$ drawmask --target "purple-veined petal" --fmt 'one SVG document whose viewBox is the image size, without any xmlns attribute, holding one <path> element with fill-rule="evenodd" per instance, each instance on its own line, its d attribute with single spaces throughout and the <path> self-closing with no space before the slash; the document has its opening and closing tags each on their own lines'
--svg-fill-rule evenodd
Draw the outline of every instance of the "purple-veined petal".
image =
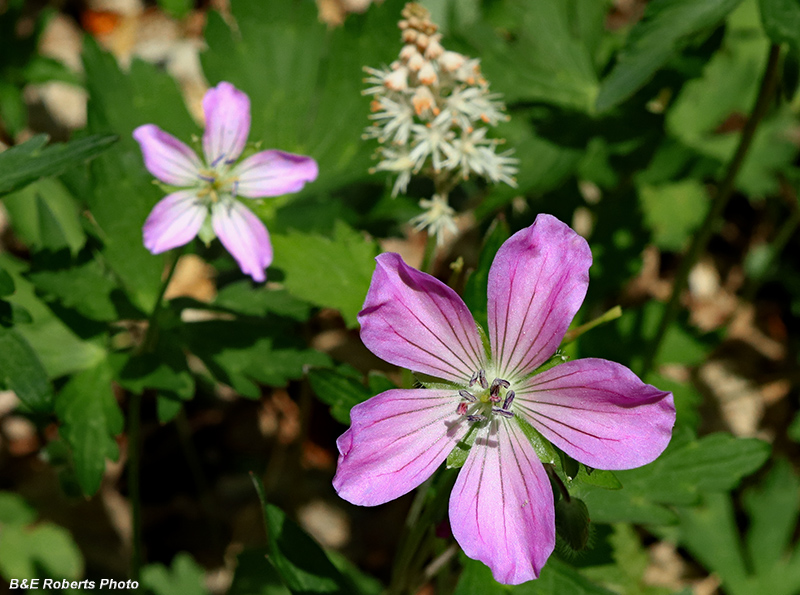
<svg viewBox="0 0 800 595">
<path fill-rule="evenodd" d="M 214 167 L 222 160 L 226 163 L 232 163 L 239 157 L 246 144 L 251 123 L 250 108 L 250 101 L 247 95 L 227 82 L 221 82 L 215 87 L 208 90 L 203 99 L 203 108 L 205 116 L 205 131 L 203 137 L 203 149 L 208 164 Z"/>
<path fill-rule="evenodd" d="M 500 247 L 491 268 L 488 279 L 488 329 L 494 358 L 500 378 L 513 378 L 531 372 L 554 354 L 585 296 L 589 280 L 588 272 L 592 259 L 591 252 L 586 241 L 569 227 L 551 215 L 540 214 L 533 225 L 516 233 Z"/>
<path fill-rule="evenodd" d="M 514 419 L 495 421 L 479 435 L 472 446 L 465 464 L 461 470 L 451 493 L 449 514 L 453 535 L 467 556 L 481 561 L 491 568 L 495 580 L 505 584 L 517 584 L 537 578 L 555 545 L 555 518 L 553 494 L 547 474 L 531 445 Z"/>
<path fill-rule="evenodd" d="M 155 205 L 144 224 L 143 229 L 143 244 L 152 254 L 158 254 L 170 249 L 186 244 L 196 236 L 208 214 L 208 208 L 200 202 L 195 191 L 189 190 L 183 190 L 168 195 Z"/>
<path fill-rule="evenodd" d="M 192 149 L 176 138 L 153 124 L 147 124 L 134 129 L 132 136 L 140 145 L 146 167 L 150 173 L 163 182 L 177 186 L 193 186 L 198 182 L 201 163 L 198 157 Z"/>
<path fill-rule="evenodd" d="M 228 251 L 235 259 L 244 273 L 249 275 L 258 283 L 266 280 L 265 270 L 272 261 L 273 253 L 267 229 L 258 217 L 243 205 L 235 201 L 230 201 L 225 204 L 219 203 L 215 204 L 212 209 L 212 226 L 217 236 Z"/>
<path fill-rule="evenodd" d="M 278 196 L 299 191 L 308 182 L 315 180 L 318 174 L 318 166 L 314 159 L 305 156 L 297 155 L 276 150 L 269 150 L 260 152 L 247 158 L 231 172 L 231 176 L 237 177 L 236 192 L 238 196 L 253 198 Z"/>
<path fill-rule="evenodd" d="M 361 340 L 374 354 L 393 364 L 454 382 L 466 383 L 473 374 L 485 366 L 484 349 L 473 318 L 463 301 L 453 290 L 437 279 L 410 267 L 396 253 L 383 253 L 376 258 L 377 264 L 363 308 L 358 317 L 361 327 Z"/>
<path fill-rule="evenodd" d="M 603 359 L 586 358 L 561 364 L 534 376 L 516 390 L 515 411 L 523 415 L 545 437 L 576 460 L 595 468 L 614 470 L 635 468 L 651 462 L 661 454 L 669 442 L 676 416 L 672 394 L 643 383 L 628 367 Z"/>
<path fill-rule="evenodd" d="M 468 429 L 463 417 L 456 413 L 459 398 L 454 390 L 394 389 L 382 393 L 351 408 L 351 427 L 336 441 L 340 454 L 333 484 L 340 497 L 354 504 L 368 506 L 381 504 L 402 496 L 424 482 L 447 457 Z"/>
</svg>

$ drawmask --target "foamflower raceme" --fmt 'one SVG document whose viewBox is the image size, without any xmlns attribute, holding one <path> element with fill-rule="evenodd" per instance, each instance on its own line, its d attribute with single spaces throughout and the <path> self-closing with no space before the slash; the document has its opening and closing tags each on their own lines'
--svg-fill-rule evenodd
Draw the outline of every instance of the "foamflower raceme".
<svg viewBox="0 0 800 595">
<path fill-rule="evenodd" d="M 431 476 L 471 429 L 476 436 L 450 495 L 449 514 L 453 534 L 467 556 L 486 563 L 500 583 L 518 584 L 537 577 L 555 545 L 554 497 L 548 475 L 521 426 L 526 423 L 574 459 L 594 468 L 613 470 L 634 468 L 655 460 L 667 446 L 676 417 L 672 395 L 642 382 L 631 370 L 615 362 L 591 358 L 569 361 L 534 374 L 557 350 L 587 291 L 592 254 L 585 240 L 556 218 L 542 213 L 531 226 L 516 233 L 498 251 L 488 277 L 488 334 L 491 347 L 487 353 L 472 315 L 458 295 L 442 282 L 405 264 L 397 253 L 380 254 L 360 319 L 362 341 L 373 353 L 393 364 L 444 380 L 436 388 L 394 389 L 382 393 L 351 409 L 351 427 L 336 441 L 340 454 L 334 486 L 341 497 L 354 504 L 370 506 L 385 503 L 414 489 Z"/>
<path fill-rule="evenodd" d="M 203 104 L 206 125 L 202 140 L 203 158 L 199 157 L 190 147 L 152 123 L 140 126 L 133 133 L 141 148 L 146 166 L 150 173 L 163 183 L 180 188 L 157 203 L 144 223 L 143 238 L 145 247 L 154 255 L 185 244 L 199 234 L 207 242 L 216 235 L 238 263 L 242 271 L 258 282 L 266 279 L 265 271 L 272 260 L 272 249 L 266 226 L 238 198 L 252 199 L 277 196 L 298 191 L 307 183 L 317 179 L 318 166 L 312 158 L 275 150 L 262 151 L 236 163 L 246 145 L 250 127 L 250 102 L 247 95 L 228 82 L 221 82 L 204 95 Z"/>
</svg>

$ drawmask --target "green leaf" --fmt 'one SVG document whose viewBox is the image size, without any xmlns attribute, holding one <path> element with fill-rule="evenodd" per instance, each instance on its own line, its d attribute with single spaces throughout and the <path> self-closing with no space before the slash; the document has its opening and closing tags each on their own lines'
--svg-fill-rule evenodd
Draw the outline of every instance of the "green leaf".
<svg viewBox="0 0 800 595">
<path fill-rule="evenodd" d="M 284 585 L 278 572 L 268 558 L 269 549 L 265 547 L 256 549 L 247 549 L 237 554 L 237 564 L 233 579 L 228 595 L 290 595 L 291 591 Z"/>
<path fill-rule="evenodd" d="M 606 489 L 617 490 L 623 487 L 615 473 L 607 470 L 591 469 L 587 469 L 585 465 L 581 465 L 577 475 L 573 480 L 586 484 Z"/>
<path fill-rule="evenodd" d="M 63 306 L 74 309 L 89 319 L 109 322 L 118 320 L 119 314 L 117 304 L 122 298 L 120 289 L 116 281 L 104 270 L 98 260 L 92 260 L 85 264 L 69 268 L 31 273 L 29 277 L 36 287 L 45 292 L 56 296 Z"/>
<path fill-rule="evenodd" d="M 179 328 L 184 343 L 192 353 L 201 358 L 213 376 L 219 381 L 231 386 L 244 397 L 259 398 L 262 392 L 253 381 L 272 386 L 284 386 L 289 380 L 302 378 L 307 367 L 331 367 L 331 358 L 320 352 L 302 347 L 303 343 L 294 326 L 282 323 L 278 320 L 270 321 L 247 320 L 223 321 L 216 320 L 184 324 Z"/>
<path fill-rule="evenodd" d="M 292 231 L 284 235 L 273 235 L 272 240 L 275 252 L 274 265 L 286 273 L 284 283 L 287 289 L 297 297 L 318 306 L 339 309 L 349 328 L 357 326 L 356 317 L 363 304 L 375 266 L 374 259 L 378 251 L 376 244 L 342 222 L 336 222 L 333 238 Z"/>
<path fill-rule="evenodd" d="M 22 497 L 14 493 L 2 491 L 0 494 L 0 525 L 11 525 L 15 524 L 22 525 L 27 525 L 35 521 L 37 515 L 35 510 L 28 505 Z"/>
<path fill-rule="evenodd" d="M 764 29 L 774 43 L 790 43 L 795 51 L 800 50 L 800 4 L 795 0 L 758 0 Z"/>
<path fill-rule="evenodd" d="M 575 494 L 587 503 L 593 522 L 611 522 L 624 521 L 640 523 L 665 524 L 676 521 L 674 515 L 661 505 L 690 505 L 696 503 L 702 494 L 729 490 L 738 484 L 741 478 L 755 471 L 765 462 L 769 455 L 769 444 L 753 439 L 737 439 L 729 435 L 718 433 L 695 439 L 686 440 L 685 436 L 676 436 L 667 451 L 652 463 L 637 469 L 614 472 L 624 487 L 618 491 L 602 490 L 575 483 Z"/>
<path fill-rule="evenodd" d="M 51 309 L 40 299 L 36 296 L 33 284 L 21 275 L 27 265 L 7 254 L 0 254 L 0 264 L 14 279 L 16 291 L 8 300 L 17 309 L 24 308 L 32 320 L 28 323 L 16 325 L 15 329 L 32 347 L 45 369 L 48 378 L 53 379 L 64 375 L 96 366 L 105 356 L 105 343 L 102 337 L 95 340 L 84 340 L 77 336 L 66 324 L 56 317 Z"/>
<path fill-rule="evenodd" d="M 177 399 L 162 395 L 158 395 L 156 404 L 157 406 L 157 417 L 160 423 L 165 424 L 177 417 L 183 406 L 182 402 Z"/>
<path fill-rule="evenodd" d="M 191 0 L 158 0 L 158 4 L 165 12 L 178 19 L 183 19 L 189 15 L 194 6 L 194 2 Z"/>
<path fill-rule="evenodd" d="M 331 415 L 339 422 L 346 425 L 350 425 L 350 408 L 376 395 L 360 381 L 360 374 L 354 369 L 342 366 L 339 370 L 325 369 L 313 369 L 308 372 L 308 379 L 312 388 L 320 400 L 331 407 Z"/>
<path fill-rule="evenodd" d="M 46 372 L 36 353 L 25 339 L 14 329 L 8 330 L 0 327 L 0 384 L 8 389 L 14 391 L 25 406 L 37 413 L 47 413 L 52 411 L 54 399 L 52 389 L 48 381 Z"/>
<path fill-rule="evenodd" d="M 761 487 L 752 488 L 745 493 L 745 506 L 750 516 L 750 523 L 746 536 L 747 551 L 751 564 L 747 564 L 743 545 L 739 537 L 739 523 L 730 496 L 726 494 L 707 494 L 699 506 L 679 509 L 680 519 L 680 543 L 702 564 L 720 577 L 724 591 L 733 595 L 759 595 L 766 592 L 772 595 L 794 595 L 800 588 L 800 546 L 787 552 L 797 521 L 800 482 L 787 462 L 778 462 Z"/>
<path fill-rule="evenodd" d="M 608 564 L 596 566 L 582 567 L 582 572 L 591 580 L 601 583 L 615 592 L 627 595 L 668 595 L 673 592 L 669 588 L 653 586 L 645 581 L 645 574 L 651 565 L 650 555 L 642 544 L 641 539 L 633 526 L 629 524 L 618 523 L 613 525 L 611 534 L 608 538 L 608 542 L 611 546 L 614 564 Z M 676 593 L 672 595 L 683 595 L 683 593 Z M 690 590 L 686 595 L 692 595 Z"/>
<path fill-rule="evenodd" d="M 260 498 L 263 510 L 269 545 L 270 557 L 272 563 L 282 577 L 284 583 L 292 593 L 333 593 L 348 595 L 354 591 L 343 588 L 346 586 L 351 587 L 327 556 L 322 548 L 294 522 L 287 518 L 284 512 L 277 507 L 266 502 L 263 487 L 260 480 L 251 475 Z"/>
<path fill-rule="evenodd" d="M 709 201 L 703 186 L 699 181 L 688 179 L 679 182 L 657 186 L 644 185 L 639 187 L 639 194 L 645 222 L 652 232 L 654 244 L 663 250 L 681 252 L 689 240 L 704 218 L 709 206 Z"/>
<path fill-rule="evenodd" d="M 4 80 L 0 80 L 0 121 L 2 121 L 5 129 L 13 136 L 17 135 L 24 129 L 27 124 L 27 109 L 22 92 L 22 89 L 16 85 L 10 84 Z M 1 168 L 0 173 L 4 173 Z M 0 190 L 0 196 L 3 192 Z M 4 187 L 0 185 L 0 189 Z"/>
<path fill-rule="evenodd" d="M 650 80 L 652 76 L 672 58 L 698 33 L 714 27 L 742 1 L 740 0 L 653 0 L 647 4 L 644 16 L 632 29 L 612 71 L 602 82 L 596 102 L 596 111 L 603 112 L 609 110 L 629 97 Z"/>
<path fill-rule="evenodd" d="M 111 385 L 112 375 L 110 367 L 105 360 L 96 366 L 79 373 L 70 379 L 60 392 L 56 401 L 56 413 L 62 422 L 61 434 L 71 447 L 78 481 L 84 494 L 91 495 L 98 491 L 105 469 L 106 459 L 116 460 L 119 454 L 118 447 L 114 437 L 123 431 L 124 419 L 114 396 Z"/>
<path fill-rule="evenodd" d="M 115 354 L 110 358 L 111 364 L 115 371 L 115 377 L 121 386 L 134 393 L 141 394 L 146 388 L 168 393 L 182 400 L 190 400 L 195 394 L 195 382 L 187 364 L 186 357 L 180 345 L 164 329 L 153 352 L 140 354 Z"/>
<path fill-rule="evenodd" d="M 491 570 L 480 562 L 461 556 L 464 563 L 464 568 L 453 595 L 609 595 L 613 593 L 593 583 L 581 575 L 578 570 L 553 556 L 546 563 L 538 579 L 511 587 L 497 583 L 492 577 Z"/>
<path fill-rule="evenodd" d="M 485 24 L 480 24 L 461 33 L 477 48 L 476 53 L 493 90 L 502 92 L 509 103 L 517 101 L 545 101 L 590 112 L 598 87 L 598 80 L 594 62 L 598 43 L 605 32 L 602 25 L 609 2 L 594 0 L 540 0 L 536 2 L 517 0 L 505 3 L 503 12 L 509 17 L 499 24 L 501 31 L 511 29 L 511 35 L 501 36 Z M 514 63 L 516 68 L 508 69 L 509 63 Z"/>
<path fill-rule="evenodd" d="M 461 558 L 464 563 L 462 572 L 453 595 L 505 595 L 509 592 L 508 588 L 498 583 L 493 579 L 491 571 L 487 566 L 478 561 L 467 558 L 462 555 Z"/>
<path fill-rule="evenodd" d="M 262 287 L 254 287 L 250 281 L 242 280 L 225 286 L 220 289 L 214 300 L 213 305 L 242 314 L 261 317 L 273 314 L 290 318 L 300 321 L 305 321 L 310 317 L 312 308 L 308 303 L 298 299 L 285 290 Z"/>
<path fill-rule="evenodd" d="M 68 248 L 72 254 L 76 254 L 86 242 L 86 235 L 82 227 L 77 203 L 60 182 L 54 179 L 43 179 L 7 196 L 4 201 L 9 213 L 15 231 L 26 244 L 36 250 L 46 249 L 55 252 L 63 248 Z"/>
<path fill-rule="evenodd" d="M 667 113 L 666 126 L 669 133 L 687 146 L 721 164 L 729 162 L 738 147 L 741 127 L 733 116 L 750 112 L 757 96 L 760 82 L 769 50 L 769 39 L 762 33 L 754 3 L 746 3 L 730 16 L 722 46 L 705 66 L 701 77 L 687 82 Z M 780 189 L 777 172 L 785 170 L 793 161 L 798 149 L 785 137 L 784 130 L 794 119 L 788 106 L 783 106 L 771 113 L 759 127 L 736 181 L 737 187 L 747 194 L 759 196 L 775 193 Z"/>
<path fill-rule="evenodd" d="M 744 502 L 750 521 L 746 540 L 747 552 L 756 574 L 766 574 L 776 571 L 775 567 L 784 557 L 796 528 L 800 509 L 800 479 L 794 472 L 790 463 L 785 458 L 776 462 L 766 479 L 756 486 L 752 487 L 745 492 Z"/>
<path fill-rule="evenodd" d="M 7 580 L 14 578 L 34 578 L 42 575 L 58 580 L 68 579 L 73 580 L 78 579 L 83 571 L 83 560 L 79 549 L 66 529 L 50 523 L 41 523 L 34 526 L 25 526 L 17 524 L 0 526 L 0 574 Z"/>
<path fill-rule="evenodd" d="M 141 585 L 156 595 L 204 595 L 208 593 L 204 583 L 204 570 L 192 558 L 187 552 L 180 552 L 173 559 L 170 569 L 161 564 L 150 564 L 141 569 Z"/>
<path fill-rule="evenodd" d="M 15 285 L 12 277 L 4 269 L 0 268 L 0 297 L 8 296 L 13 294 L 15 290 Z"/>
<path fill-rule="evenodd" d="M 105 134 L 91 136 L 61 144 L 53 144 L 46 147 L 47 135 L 38 135 L 19 145 L 15 146 L 0 154 L 0 196 L 21 188 L 39 178 L 58 175 L 91 159 L 105 151 L 117 140 L 117 136 Z"/>
</svg>

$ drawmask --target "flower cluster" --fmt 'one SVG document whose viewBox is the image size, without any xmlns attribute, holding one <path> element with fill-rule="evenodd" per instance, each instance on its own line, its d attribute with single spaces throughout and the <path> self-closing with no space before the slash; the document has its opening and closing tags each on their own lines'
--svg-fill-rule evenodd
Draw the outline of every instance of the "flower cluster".
<svg viewBox="0 0 800 595">
<path fill-rule="evenodd" d="M 265 271 L 272 260 L 272 249 L 267 230 L 261 220 L 239 201 L 239 196 L 250 199 L 277 196 L 298 191 L 307 183 L 317 178 L 318 166 L 312 158 L 274 150 L 261 151 L 236 164 L 246 145 L 250 127 L 250 102 L 248 96 L 225 81 L 204 95 L 203 104 L 206 126 L 202 141 L 204 160 L 185 144 L 153 124 L 141 125 L 132 134 L 140 144 L 146 168 L 161 182 L 181 189 L 169 194 L 154 206 L 144 225 L 143 232 L 144 245 L 154 255 L 188 243 L 197 235 L 208 242 L 216 236 L 235 258 L 243 272 L 259 282 L 266 279 Z"/>
<path fill-rule="evenodd" d="M 453 534 L 467 556 L 487 563 L 500 583 L 517 584 L 537 577 L 555 545 L 554 496 L 548 476 L 525 432 L 525 423 L 576 460 L 598 469 L 630 469 L 653 461 L 668 444 L 676 417 L 672 394 L 644 383 L 629 369 L 612 361 L 590 358 L 562 363 L 539 373 L 534 372 L 554 355 L 587 292 L 592 253 L 585 240 L 553 216 L 540 215 L 532 226 L 513 235 L 498 251 L 488 277 L 488 334 L 491 347 L 488 354 L 472 316 L 458 294 L 437 279 L 407 266 L 398 254 L 381 254 L 359 319 L 362 341 L 372 352 L 389 362 L 445 381 L 430 388 L 388 390 L 351 409 L 351 427 L 336 441 L 340 453 L 334 486 L 341 497 L 358 505 L 377 505 L 399 497 L 423 483 L 472 430 L 476 436 L 450 496 L 449 515 Z"/>
<path fill-rule="evenodd" d="M 406 4 L 400 25 L 404 45 L 397 60 L 384 69 L 366 68 L 368 88 L 363 93 L 373 96 L 370 119 L 374 122 L 366 129 L 365 138 L 376 138 L 381 145 L 376 155 L 381 159 L 373 171 L 387 171 L 397 175 L 392 192 L 393 196 L 405 191 L 412 175 L 429 166 L 434 180 L 441 183 L 451 177 L 466 179 L 473 175 L 483 177 L 494 183 L 502 182 L 514 186 L 517 160 L 510 156 L 511 151 L 497 152 L 503 141 L 486 136 L 490 127 L 507 118 L 498 95 L 490 93 L 488 84 L 481 74 L 478 60 L 444 48 L 436 25 L 430 21 L 428 11 L 417 4 Z M 437 186 L 437 192 L 444 197 L 447 193 Z M 439 228 L 449 227 L 449 223 L 442 223 Z"/>
</svg>

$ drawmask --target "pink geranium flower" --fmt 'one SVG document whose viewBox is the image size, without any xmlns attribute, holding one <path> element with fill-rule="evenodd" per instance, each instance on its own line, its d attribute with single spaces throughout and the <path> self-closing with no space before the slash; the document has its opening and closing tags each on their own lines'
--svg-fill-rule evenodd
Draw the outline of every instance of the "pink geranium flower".
<svg viewBox="0 0 800 595">
<path fill-rule="evenodd" d="M 272 261 L 272 249 L 267 230 L 259 218 L 236 199 L 271 197 L 299 191 L 305 183 L 315 180 L 319 171 L 316 162 L 311 158 L 274 150 L 261 151 L 235 165 L 246 144 L 250 127 L 250 102 L 248 96 L 225 81 L 206 92 L 203 102 L 206 126 L 203 138 L 203 160 L 184 143 L 153 124 L 140 125 L 133 133 L 134 138 L 139 142 L 147 169 L 163 183 L 183 188 L 168 195 L 153 208 L 144 225 L 143 232 L 144 246 L 155 255 L 189 242 L 198 234 L 209 215 L 212 231 L 236 260 L 243 272 L 257 281 L 264 281 L 266 269 Z"/>
<path fill-rule="evenodd" d="M 336 441 L 340 454 L 334 486 L 342 498 L 358 505 L 378 505 L 405 494 L 427 480 L 474 424 L 478 433 L 451 493 L 449 513 L 453 534 L 467 556 L 488 564 L 499 583 L 517 584 L 537 577 L 555 545 L 554 499 L 547 473 L 517 420 L 524 419 L 550 441 L 579 462 L 598 469 L 630 469 L 653 461 L 667 447 L 676 416 L 672 395 L 644 383 L 625 366 L 606 360 L 589 358 L 563 363 L 538 374 L 532 373 L 555 353 L 587 292 L 591 252 L 585 240 L 551 215 L 539 215 L 534 224 L 511 237 L 498 251 L 488 277 L 488 333 L 492 352 L 486 353 L 477 326 L 462 299 L 445 284 L 406 265 L 397 253 L 381 254 L 360 317 L 362 339 L 366 346 L 385 361 L 445 380 L 452 388 L 388 390 L 351 409 L 351 427 Z"/>
</svg>

